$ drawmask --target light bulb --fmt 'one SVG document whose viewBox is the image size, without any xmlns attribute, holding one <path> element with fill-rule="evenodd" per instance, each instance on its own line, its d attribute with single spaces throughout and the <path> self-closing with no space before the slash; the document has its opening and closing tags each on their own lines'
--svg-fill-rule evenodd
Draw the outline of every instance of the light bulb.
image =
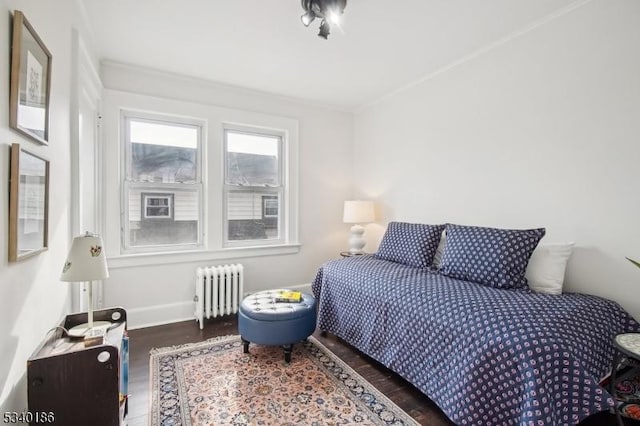
<svg viewBox="0 0 640 426">
<path fill-rule="evenodd" d="M 329 14 L 328 18 L 330 22 L 338 26 L 340 25 L 340 15 L 337 11 L 333 10 L 332 9 L 329 13 Z"/>
<path fill-rule="evenodd" d="M 309 11 L 301 16 L 301 20 L 302 22 L 305 26 L 309 26 L 313 21 L 315 18 L 315 14 L 312 12 L 314 11 Z"/>
</svg>

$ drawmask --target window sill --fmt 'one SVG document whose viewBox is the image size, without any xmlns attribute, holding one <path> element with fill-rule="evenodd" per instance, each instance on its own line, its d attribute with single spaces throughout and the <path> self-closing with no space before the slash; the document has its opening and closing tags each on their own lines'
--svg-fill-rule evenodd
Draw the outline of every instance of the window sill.
<svg viewBox="0 0 640 426">
<path fill-rule="evenodd" d="M 109 268 L 113 269 L 164 264 L 170 264 L 198 262 L 235 259 L 242 258 L 267 256 L 293 254 L 298 253 L 300 249 L 300 243 L 291 243 L 274 246 L 260 246 L 229 248 L 214 250 L 200 250 L 173 252 L 151 253 L 143 253 L 112 256 L 107 258 Z"/>
</svg>

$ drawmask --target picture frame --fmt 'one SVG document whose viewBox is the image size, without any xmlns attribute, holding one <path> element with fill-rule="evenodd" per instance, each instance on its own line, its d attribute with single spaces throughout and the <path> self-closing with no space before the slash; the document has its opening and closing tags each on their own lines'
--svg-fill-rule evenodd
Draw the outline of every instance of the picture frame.
<svg viewBox="0 0 640 426">
<path fill-rule="evenodd" d="M 22 260 L 38 254 L 48 249 L 49 182 L 49 161 L 22 149 L 18 143 L 13 143 L 10 148 L 9 217 L 9 261 L 14 262 Z"/>
<path fill-rule="evenodd" d="M 49 111 L 52 55 L 21 11 L 15 10 L 13 20 L 10 90 L 10 127 L 42 144 L 47 145 L 49 140 Z"/>
</svg>

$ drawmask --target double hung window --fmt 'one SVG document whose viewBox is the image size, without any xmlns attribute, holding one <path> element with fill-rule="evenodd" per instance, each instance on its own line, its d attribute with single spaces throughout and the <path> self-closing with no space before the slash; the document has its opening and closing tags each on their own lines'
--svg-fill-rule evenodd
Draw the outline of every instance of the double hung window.
<svg viewBox="0 0 640 426">
<path fill-rule="evenodd" d="M 202 245 L 202 177 L 201 169 L 203 124 L 198 122 L 171 117 L 144 114 L 124 113 L 122 118 L 124 143 L 123 216 L 123 246 L 125 251 L 134 252 L 192 249 Z"/>
<path fill-rule="evenodd" d="M 285 189 L 283 175 L 283 134 L 259 129 L 236 127 L 225 127 L 224 132 L 224 238 L 224 246 L 228 247 L 277 244 L 284 240 L 283 231 L 284 214 L 282 215 Z"/>
<path fill-rule="evenodd" d="M 222 258 L 292 253 L 297 252 L 297 123 L 289 119 L 214 107 L 185 109 L 198 119 L 169 114 L 186 105 L 161 106 L 162 112 L 155 113 L 126 109 L 120 109 L 121 170 L 120 177 L 120 231 L 122 263 L 137 262 L 135 254 L 170 254 L 172 260 Z M 155 262 L 169 257 L 144 256 L 145 262 Z M 107 219 L 108 224 L 116 224 L 115 215 Z M 152 110 L 148 105 L 139 109 Z"/>
</svg>

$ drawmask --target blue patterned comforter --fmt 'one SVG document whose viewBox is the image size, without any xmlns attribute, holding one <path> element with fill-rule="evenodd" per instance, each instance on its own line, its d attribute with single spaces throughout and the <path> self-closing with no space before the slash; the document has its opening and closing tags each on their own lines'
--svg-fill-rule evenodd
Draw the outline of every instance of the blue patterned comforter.
<svg viewBox="0 0 640 426">
<path fill-rule="evenodd" d="M 640 326 L 617 303 L 594 296 L 578 294 L 550 295 L 534 293 L 524 289 L 512 290 L 497 289 L 450 278 L 422 269 L 378 259 L 372 256 L 361 256 L 327 262 L 319 270 L 312 286 L 319 305 L 318 328 L 335 334 L 405 378 L 432 399 L 455 424 L 468 425 L 495 424 L 544 425 L 575 424 L 592 414 L 613 407 L 613 400 L 607 391 L 599 386 L 599 380 L 609 373 L 613 356 L 612 338 L 617 332 L 640 331 Z"/>
</svg>

